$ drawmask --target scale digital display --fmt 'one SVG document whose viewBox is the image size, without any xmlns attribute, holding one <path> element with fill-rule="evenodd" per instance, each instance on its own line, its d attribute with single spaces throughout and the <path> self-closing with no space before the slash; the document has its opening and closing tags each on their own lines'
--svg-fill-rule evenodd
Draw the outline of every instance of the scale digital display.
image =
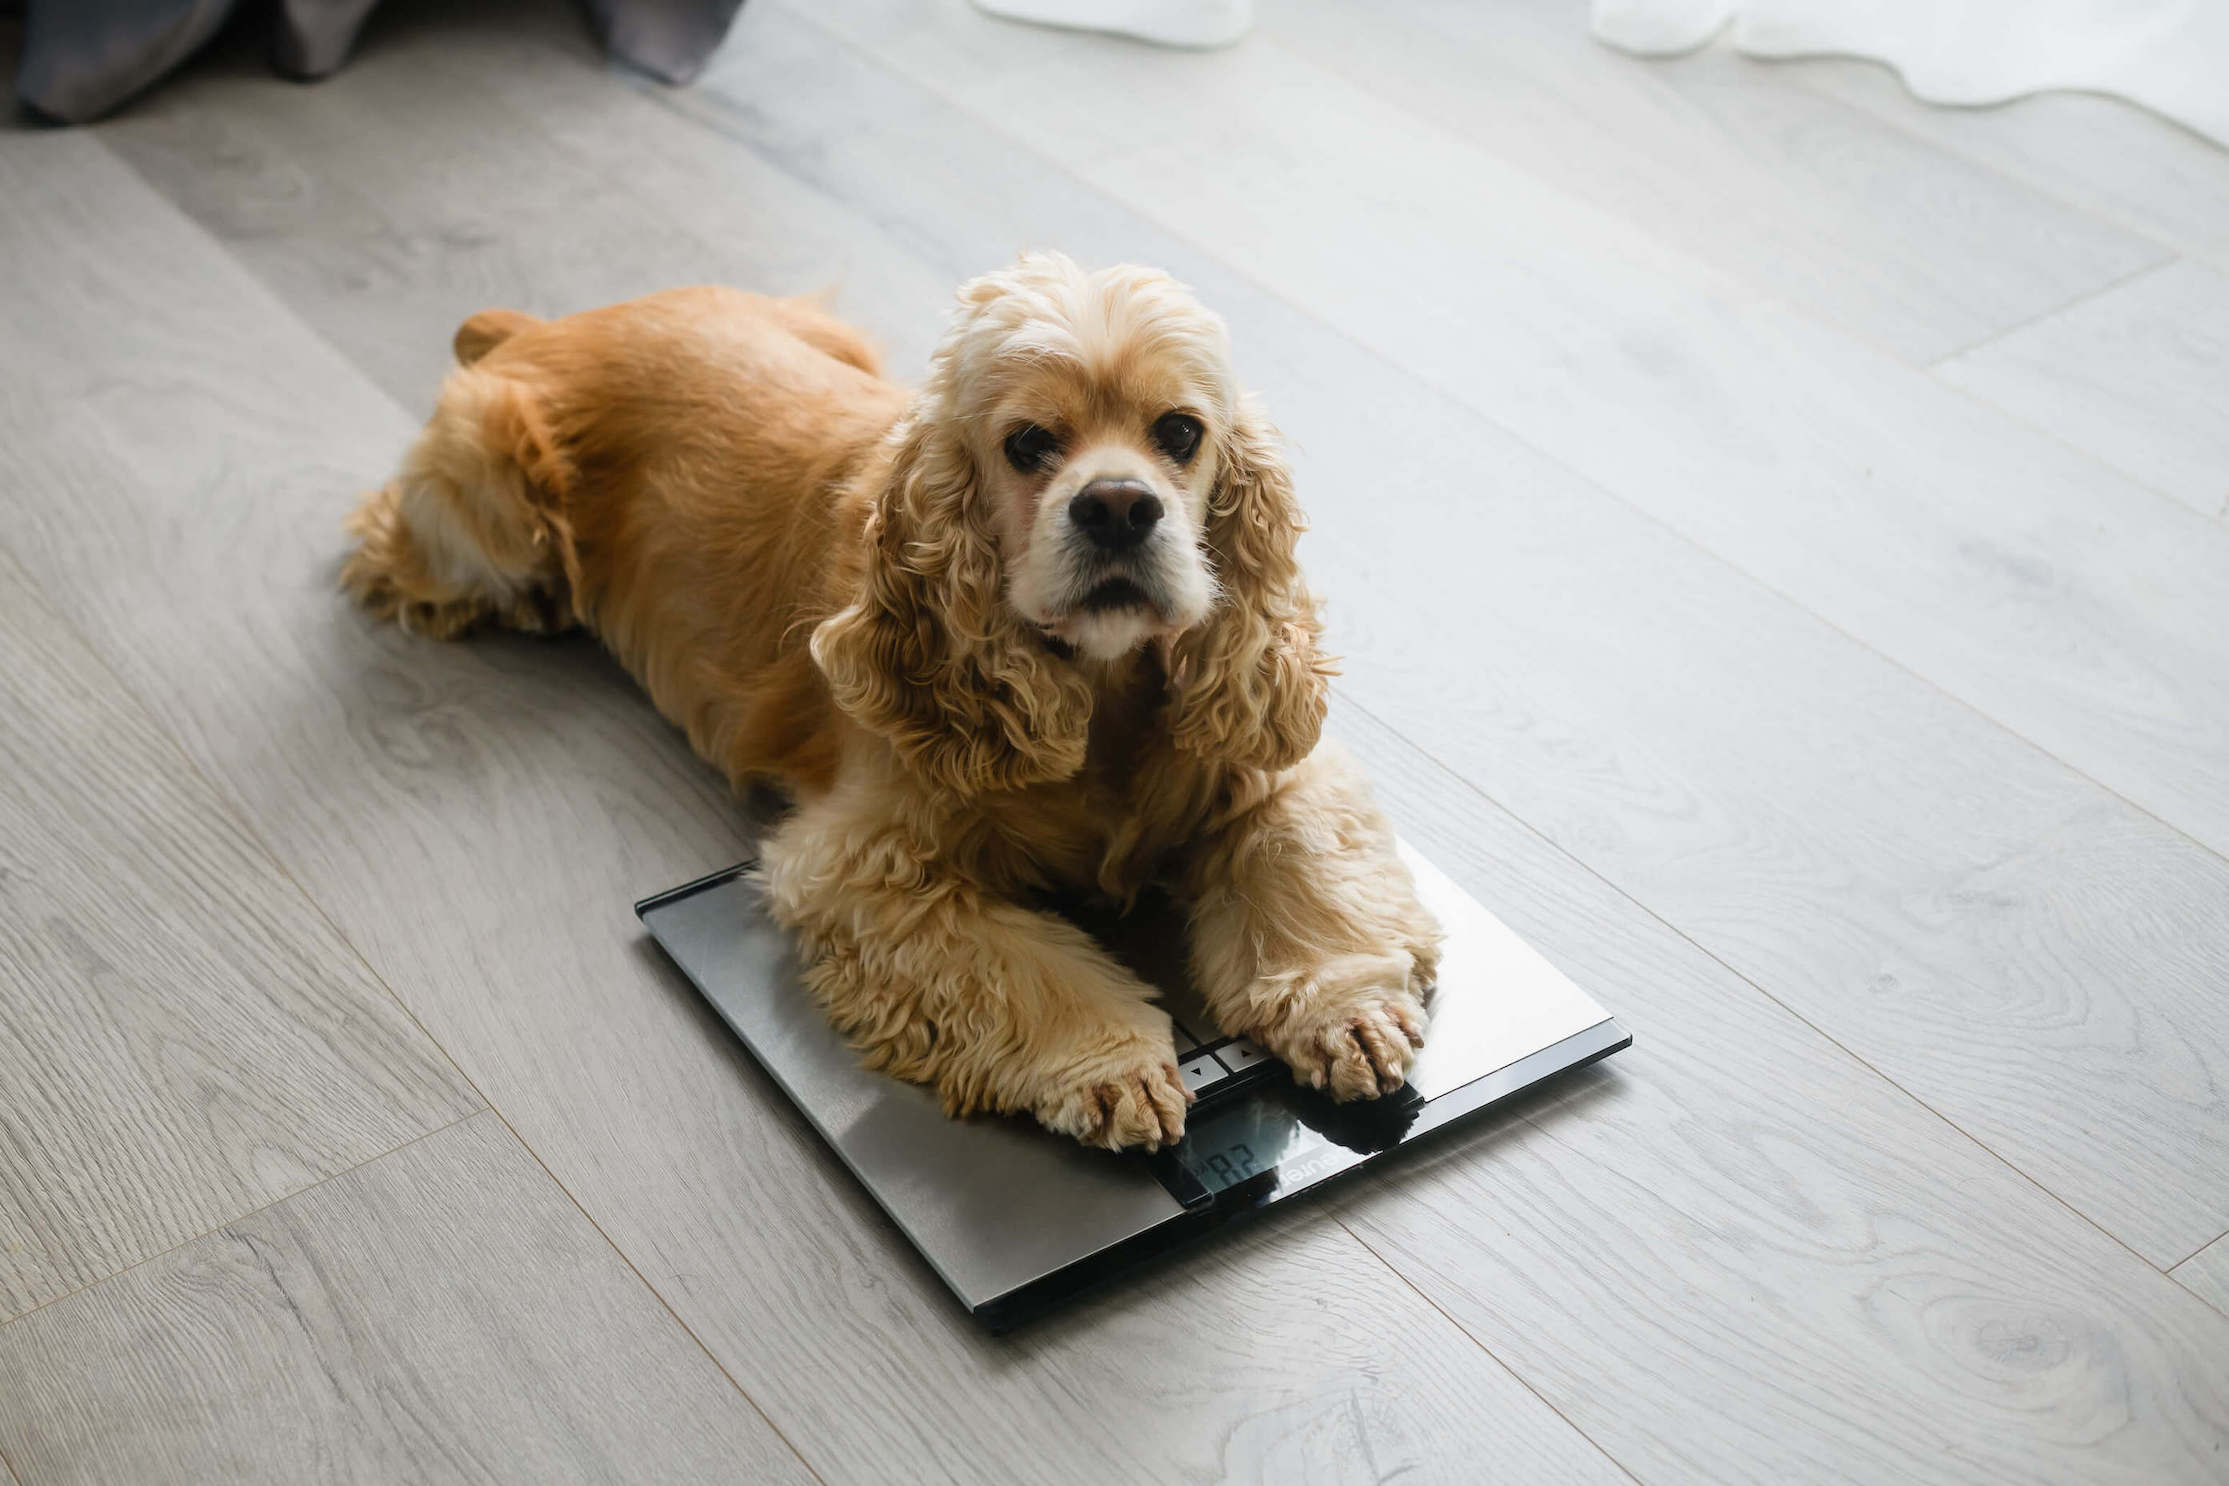
<svg viewBox="0 0 2229 1486">
<path fill-rule="evenodd" d="M 1234 1142 L 1227 1149 L 1209 1152 L 1197 1158 L 1194 1169 L 1211 1192 L 1218 1192 L 1272 1168 L 1262 1163 L 1248 1142 Z"/>
<path fill-rule="evenodd" d="M 1313 1137 L 1279 1101 L 1257 1097 L 1235 1099 L 1230 1105 L 1194 1121 L 1176 1155 L 1184 1167 L 1211 1193 L 1218 1193 L 1276 1169 L 1293 1149 L 1296 1141 Z"/>
<path fill-rule="evenodd" d="M 1255 1090 L 1193 1121 L 1185 1141 L 1172 1152 L 1177 1162 L 1211 1195 L 1272 1175 L 1274 1179 L 1264 1183 L 1266 1196 L 1297 1189 L 1361 1161 L 1376 1143 L 1338 1135 L 1338 1107 L 1291 1089 L 1271 1086 Z"/>
</svg>

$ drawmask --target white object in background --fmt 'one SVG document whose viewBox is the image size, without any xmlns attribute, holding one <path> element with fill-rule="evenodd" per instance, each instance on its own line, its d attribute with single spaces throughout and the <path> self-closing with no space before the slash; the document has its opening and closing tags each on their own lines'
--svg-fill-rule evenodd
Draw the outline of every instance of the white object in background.
<svg viewBox="0 0 2229 1486">
<path fill-rule="evenodd" d="M 1231 45 L 1251 30 L 1254 0 L 973 0 L 980 9 L 1000 17 L 1046 25 L 1119 34 L 1167 46 L 1204 49 Z"/>
<path fill-rule="evenodd" d="M 1908 89 L 1927 103 L 1986 105 L 2053 88 L 2113 93 L 2229 146 L 2229 4 L 2221 0 L 1867 0 L 1593 0 L 1592 34 L 1612 47 L 1642 55 L 1671 55 L 1702 47 L 1733 21 L 1733 45 L 1746 55 L 1774 58 L 1848 54 L 1885 62 L 1899 73 Z"/>
</svg>

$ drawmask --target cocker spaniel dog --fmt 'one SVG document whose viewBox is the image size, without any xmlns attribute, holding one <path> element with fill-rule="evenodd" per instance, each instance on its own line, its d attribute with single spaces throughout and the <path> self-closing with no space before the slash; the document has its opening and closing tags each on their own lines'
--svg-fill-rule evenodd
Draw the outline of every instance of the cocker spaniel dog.
<svg viewBox="0 0 2229 1486">
<path fill-rule="evenodd" d="M 1131 266 L 1087 273 L 1061 256 L 1034 255 L 968 284 L 918 394 L 885 381 L 861 336 L 809 304 L 708 287 L 679 290 L 554 321 L 489 310 L 464 323 L 436 413 L 393 481 L 355 511 L 343 585 L 375 613 L 443 638 L 486 620 L 532 630 L 588 625 L 736 787 L 775 783 L 796 805 L 761 846 L 767 903 L 800 943 L 812 993 L 872 1067 L 935 1087 L 950 1112 L 1017 1111 L 1093 1146 L 1155 1148 L 1182 1136 L 1187 1110 L 1167 1017 L 1143 982 L 1045 903 L 1065 892 L 1126 904 L 1154 884 L 1184 907 L 1193 979 L 1224 1032 L 1254 1038 L 1309 1084 L 1347 1100 L 1395 1091 L 1422 1041 L 1439 936 L 1354 765 L 1320 737 L 1331 671 L 1293 546 L 1302 524 L 1277 434 L 1232 379 L 1223 324 L 1167 276 Z"/>
</svg>

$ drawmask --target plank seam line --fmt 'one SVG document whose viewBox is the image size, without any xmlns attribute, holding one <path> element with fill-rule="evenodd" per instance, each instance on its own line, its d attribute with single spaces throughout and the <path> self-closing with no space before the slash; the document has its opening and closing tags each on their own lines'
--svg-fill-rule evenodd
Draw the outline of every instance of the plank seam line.
<svg viewBox="0 0 2229 1486">
<path fill-rule="evenodd" d="M 497 1119 L 575 1207 L 591 1227 L 688 1337 L 790 1452 L 811 1479 L 826 1486 L 825 1480 L 804 1454 L 665 1297 L 660 1289 L 638 1268 L 623 1247 L 619 1245 L 499 1110 L 491 1106 L 488 1112 Z"/>
<path fill-rule="evenodd" d="M 43 1303 L 0 1323 L 0 1333 L 48 1309 L 85 1294 L 145 1266 L 281 1206 L 384 1159 L 494 1111 L 485 1108 L 472 1110 L 434 1129 L 417 1134 L 399 1144 L 358 1161 L 252 1209 L 236 1215 Z"/>
<path fill-rule="evenodd" d="M 1426 1293 L 1364 1238 L 1342 1215 L 1334 1220 L 1354 1241 L 1433 1311 L 1437 1313 L 1497 1366 L 1548 1409 L 1630 1481 L 1640 1486 L 1639 1478 L 1598 1441 L 1499 1355 L 1481 1338 Z"/>
<path fill-rule="evenodd" d="M 2164 1275 L 2166 1271 L 2000 1152 L 1976 1136 L 1712 950 L 1571 852 L 1435 755 L 1341 690 L 1334 694 L 1418 754 L 1463 790 L 1478 797 L 1685 943 L 1859 1065 L 1998 1163 L 2138 1261 L 2145 1269 Z"/>
<path fill-rule="evenodd" d="M 2229 1306 L 2195 1290 L 2185 1281 L 2171 1273 L 2167 1276 L 2171 1282 L 2202 1304 L 2208 1306 L 2229 1319 Z"/>
<path fill-rule="evenodd" d="M 2229 500 L 2220 513 L 2208 512 L 2143 476 L 2139 476 L 2100 454 L 2075 444 L 2053 427 L 2036 421 L 2026 412 L 2013 409 L 1995 401 L 1977 388 L 1968 386 L 1944 375 L 1939 364 L 1924 373 L 1941 388 L 1977 405 L 1992 414 L 2016 423 L 2029 432 L 2052 443 L 2114 479 L 2153 496 L 2170 505 L 2195 514 L 2202 520 L 2209 521 L 2218 516 L 2229 516 Z"/>
<path fill-rule="evenodd" d="M 2218 512 L 2209 512 L 2101 454 L 2074 443 L 2058 429 L 1994 399 L 1978 387 L 1965 384 L 1945 374 L 1951 363 L 1974 351 L 1986 349 L 2006 337 L 2147 276 L 2180 265 L 2210 270 L 2212 265 L 2187 257 L 2177 257 L 2125 276 L 2053 310 L 1927 363 L 1921 370 L 1938 386 L 2022 427 L 2114 477 L 2171 504 L 2207 517 L 2229 517 L 2229 497 Z"/>
<path fill-rule="evenodd" d="M 2141 279 L 2189 261 L 2171 248 L 2165 257 L 2074 295 L 2062 303 L 2000 328 L 1921 364 L 1919 369 L 1938 374 L 1948 363 L 1989 347 L 2051 319 L 2106 296 Z"/>
<path fill-rule="evenodd" d="M 2217 1243 L 2229 1238 L 2229 1229 L 2203 1243 L 2179 1260 L 2166 1266 L 2165 1269 L 2170 1272 L 2189 1263 Z"/>
</svg>

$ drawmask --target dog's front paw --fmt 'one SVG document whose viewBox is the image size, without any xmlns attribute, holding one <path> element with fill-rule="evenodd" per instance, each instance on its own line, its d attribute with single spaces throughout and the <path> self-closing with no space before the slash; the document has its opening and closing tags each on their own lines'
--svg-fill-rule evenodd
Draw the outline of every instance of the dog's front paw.
<svg viewBox="0 0 2229 1486">
<path fill-rule="evenodd" d="M 1428 1018 L 1421 1000 L 1410 988 L 1413 976 L 1387 977 L 1390 983 L 1334 989 L 1318 987 L 1295 999 L 1280 1018 L 1256 1032 L 1254 1038 L 1292 1068 L 1299 1082 L 1327 1091 L 1339 1101 L 1380 1097 L 1400 1089 L 1418 1050 L 1422 1048 Z"/>
<path fill-rule="evenodd" d="M 1182 1139 L 1190 1096 L 1167 1049 L 1142 1051 L 1130 1065 L 1097 1069 L 1039 1104 L 1035 1113 L 1045 1127 L 1089 1145 L 1110 1149 L 1158 1149 Z"/>
</svg>

